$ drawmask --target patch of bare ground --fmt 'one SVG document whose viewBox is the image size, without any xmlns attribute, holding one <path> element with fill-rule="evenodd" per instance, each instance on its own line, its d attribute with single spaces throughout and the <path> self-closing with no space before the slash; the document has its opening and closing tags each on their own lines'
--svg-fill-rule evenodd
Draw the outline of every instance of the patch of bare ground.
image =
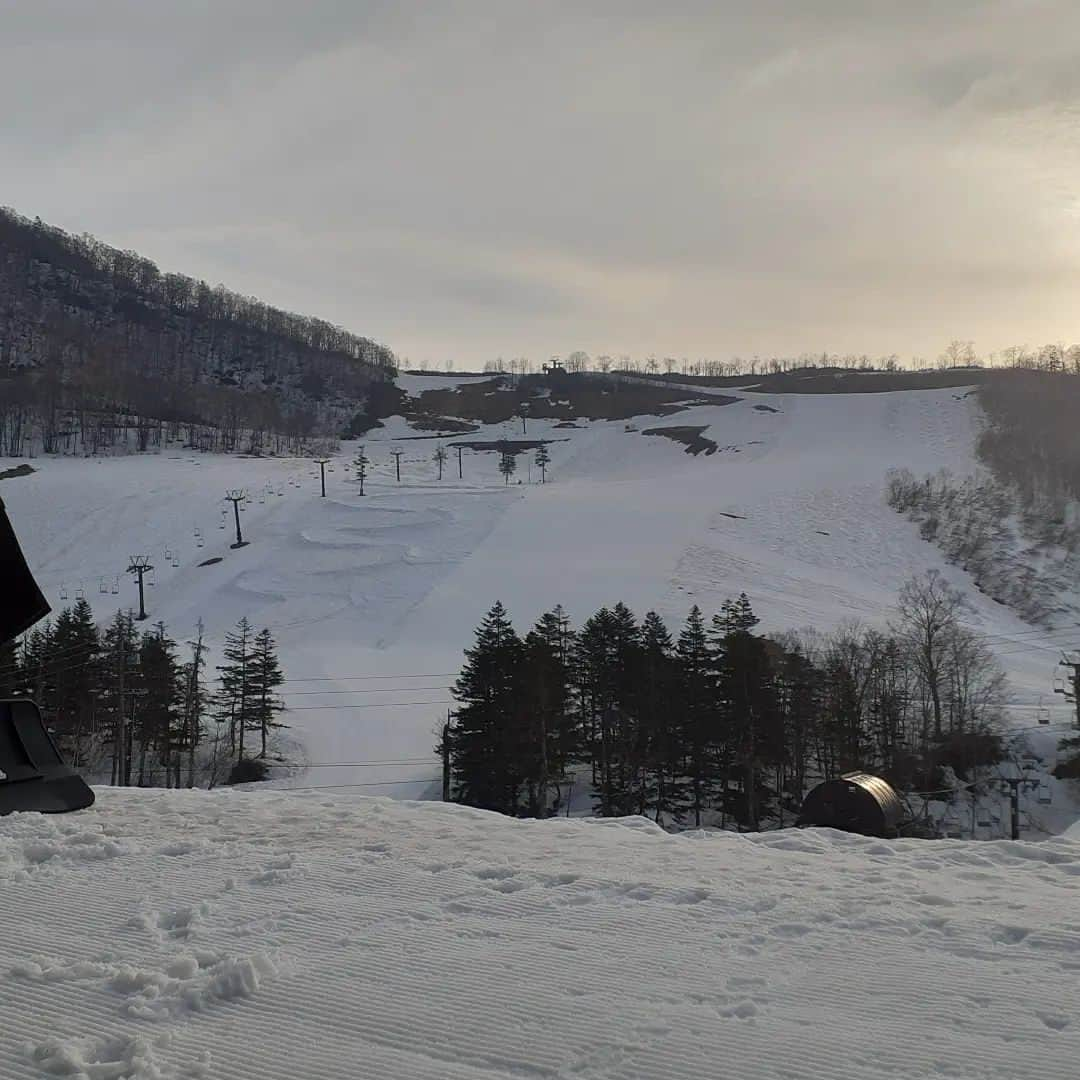
<svg viewBox="0 0 1080 1080">
<path fill-rule="evenodd" d="M 642 434 L 650 436 L 659 436 L 667 438 L 684 445 L 687 453 L 695 455 L 703 453 L 707 456 L 711 455 L 717 451 L 719 445 L 712 440 L 704 437 L 703 432 L 707 429 L 707 425 L 696 426 L 690 425 L 679 426 L 659 427 L 644 430 Z"/>
<path fill-rule="evenodd" d="M 413 414 L 429 416 L 441 424 L 447 416 L 488 424 L 502 423 L 519 416 L 568 422 L 577 419 L 602 420 L 624 420 L 637 415 L 667 416 L 695 405 L 723 405 L 739 400 L 733 397 L 699 394 L 684 387 L 670 387 L 644 382 L 631 382 L 599 375 L 574 373 L 551 376 L 526 376 L 515 379 L 503 376 L 450 389 L 435 389 L 423 392 L 413 405 Z"/>
</svg>

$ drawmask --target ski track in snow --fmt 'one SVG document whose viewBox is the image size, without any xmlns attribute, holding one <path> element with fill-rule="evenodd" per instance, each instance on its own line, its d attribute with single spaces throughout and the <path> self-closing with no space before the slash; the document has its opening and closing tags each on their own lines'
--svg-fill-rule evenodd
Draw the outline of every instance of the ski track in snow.
<svg viewBox="0 0 1080 1080">
<path fill-rule="evenodd" d="M 676 630 L 693 602 L 710 615 L 727 597 L 746 590 L 767 632 L 813 625 L 825 631 L 853 619 L 883 625 L 905 578 L 935 566 L 972 599 L 971 621 L 990 636 L 1012 678 L 1017 726 L 1029 726 L 1038 703 L 1058 718 L 1064 710 L 1051 688 L 1061 638 L 1043 636 L 974 589 L 973 582 L 883 501 L 886 472 L 904 465 L 919 474 L 947 467 L 959 476 L 971 471 L 979 406 L 961 390 L 854 395 L 758 395 L 740 392 L 734 405 L 696 406 L 675 415 L 556 428 L 551 421 L 528 420 L 528 438 L 552 437 L 550 483 L 503 486 L 494 453 L 466 453 L 463 480 L 452 452 L 443 482 L 436 480 L 432 439 L 421 439 L 397 416 L 363 440 L 373 464 L 364 500 L 345 469 L 356 448 L 344 443 L 322 500 L 310 461 L 201 455 L 178 451 L 105 460 L 34 460 L 35 474 L 2 482 L 2 492 L 31 564 L 55 608 L 71 602 L 81 581 L 100 620 L 134 601 L 134 582 L 123 573 L 129 553 L 148 552 L 159 566 L 147 609 L 180 640 L 188 640 L 201 616 L 212 650 L 241 615 L 274 630 L 288 677 L 327 679 L 288 687 L 289 719 L 311 762 L 428 759 L 462 650 L 491 603 L 502 599 L 520 631 L 558 602 L 577 624 L 601 606 L 626 601 L 639 615 L 655 607 Z M 317 769 L 285 783 L 371 785 L 371 792 L 416 797 L 431 791 L 432 765 Z M 232 525 L 219 529 L 219 500 L 227 487 L 245 487 L 256 496 L 269 482 L 278 491 L 240 516 L 250 546 L 231 551 Z M 695 458 L 669 440 L 643 436 L 642 428 L 701 424 L 719 452 Z M 345 675 L 400 676 L 374 685 L 401 690 L 397 695 L 304 694 L 300 691 L 358 689 Z M 464 439 L 521 436 L 514 421 Z M 390 444 L 403 448 L 403 484 L 394 482 Z M 120 575 L 120 597 L 98 593 L 98 579 Z M 372 709 L 302 707 L 376 701 L 394 704 Z M 412 394 L 437 383 L 409 376 L 404 383 Z M 176 569 L 161 559 L 166 544 L 181 557 Z M 528 455 L 522 455 L 517 477 L 528 480 Z M 419 695 L 407 687 L 435 687 Z"/>
<path fill-rule="evenodd" d="M 520 821 L 444 804 L 294 792 L 140 792 L 103 789 L 96 807 L 75 817 L 11 816 L 0 823 L 0 1071 L 4 1079 L 155 1080 L 162 1078 L 505 1078 L 819 1080 L 1022 1080 L 1072 1080 L 1080 1047 L 1080 841 L 1061 838 L 1043 842 L 880 841 L 823 830 L 667 835 L 646 819 Z"/>
</svg>

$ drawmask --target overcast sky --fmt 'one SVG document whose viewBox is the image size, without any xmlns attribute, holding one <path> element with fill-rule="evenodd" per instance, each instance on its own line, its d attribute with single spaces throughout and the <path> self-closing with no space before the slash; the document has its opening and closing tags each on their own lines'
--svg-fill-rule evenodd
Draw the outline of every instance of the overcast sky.
<svg viewBox="0 0 1080 1080">
<path fill-rule="evenodd" d="M 1080 338 L 1080 62 L 1080 4 L 1073 0 L 717 0 L 709 2 L 410 2 L 227 0 L 0 0 L 0 201 L 22 212 L 145 254 L 160 265 L 343 324 L 389 345 L 412 363 L 475 365 L 498 355 L 540 358 L 571 351 L 724 358 L 821 351 L 935 356 L 951 338 L 973 339 L 980 350 Z"/>
</svg>

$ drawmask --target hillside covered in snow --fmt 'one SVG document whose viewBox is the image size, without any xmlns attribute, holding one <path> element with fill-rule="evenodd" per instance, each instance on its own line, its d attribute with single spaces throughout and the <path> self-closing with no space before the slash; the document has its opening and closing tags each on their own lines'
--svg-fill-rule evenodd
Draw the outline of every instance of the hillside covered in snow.
<svg viewBox="0 0 1080 1080">
<path fill-rule="evenodd" d="M 224 635 L 242 616 L 271 629 L 281 648 L 290 731 L 309 770 L 278 782 L 309 787 L 355 785 L 357 790 L 413 797 L 438 793 L 439 767 L 433 749 L 472 630 L 497 599 L 523 628 L 559 602 L 576 625 L 599 608 L 623 602 L 639 613 L 654 608 L 674 629 L 694 603 L 708 613 L 745 590 L 769 634 L 804 626 L 825 632 L 854 620 L 882 627 L 893 617 L 898 590 L 912 575 L 934 568 L 970 602 L 966 620 L 985 636 L 1009 674 L 1008 722 L 1037 753 L 1049 758 L 1070 713 L 1052 690 L 1060 649 L 1074 643 L 1071 629 L 1039 630 L 990 597 L 885 502 L 888 470 L 969 472 L 981 419 L 977 401 L 962 388 L 869 394 L 772 394 L 699 388 L 656 413 L 608 419 L 567 418 L 561 409 L 523 419 L 498 403 L 507 391 L 489 380 L 402 376 L 408 418 L 389 417 L 363 437 L 369 467 L 363 499 L 350 464 L 361 444 L 345 442 L 328 467 L 325 499 L 311 460 L 196 453 L 177 444 L 156 453 L 90 459 L 44 456 L 27 463 L 34 471 L 2 480 L 2 493 L 38 578 L 57 609 L 82 594 L 102 621 L 136 600 L 134 582 L 124 573 L 129 553 L 148 553 L 154 564 L 147 614 L 182 642 L 202 619 L 214 665 Z M 498 444 L 545 441 L 551 460 L 544 485 L 526 452 L 510 484 L 498 471 Z M 469 419 L 467 432 L 449 411 L 458 385 L 508 419 Z M 234 551 L 231 518 L 223 517 L 223 494 L 240 487 L 249 493 L 242 524 L 249 546 Z M 1043 833 L 1069 824 L 1068 803 L 1061 813 L 1040 809 Z M 433 390 L 445 394 L 437 411 L 418 408 Z M 441 481 L 434 455 L 440 445 L 448 452 Z"/>
</svg>

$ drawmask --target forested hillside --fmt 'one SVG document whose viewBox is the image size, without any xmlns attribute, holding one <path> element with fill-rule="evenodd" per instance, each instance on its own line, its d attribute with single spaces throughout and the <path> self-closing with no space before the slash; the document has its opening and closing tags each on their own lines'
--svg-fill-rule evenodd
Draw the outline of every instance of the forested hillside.
<svg viewBox="0 0 1080 1080">
<path fill-rule="evenodd" d="M 1060 369 L 1047 371 L 1024 369 L 1002 373 L 980 386 L 979 399 L 989 422 L 978 443 L 978 455 L 1000 478 L 1016 488 L 1027 508 L 1043 500 L 1063 513 L 1067 500 L 1080 500 L 1080 439 L 1078 435 L 1080 412 L 1080 374 Z"/>
<path fill-rule="evenodd" d="M 1077 605 L 1076 585 L 1080 554 L 1080 440 L 1077 436 L 1077 418 L 1080 414 L 1080 378 L 1064 365 L 1042 369 L 1030 368 L 993 372 L 977 389 L 985 423 L 976 443 L 977 458 L 985 468 L 972 475 L 956 478 L 948 470 L 919 478 L 907 470 L 893 470 L 886 485 L 889 505 L 918 523 L 923 538 L 938 545 L 950 560 L 970 573 L 981 589 L 1037 626 L 1076 621 Z"/>
<path fill-rule="evenodd" d="M 904 583 L 888 630 L 849 625 L 829 635 L 807 630 L 766 637 L 753 632 L 759 622 L 745 593 L 725 603 L 709 622 L 695 605 L 676 639 L 653 611 L 640 620 L 622 603 L 595 612 L 576 633 L 560 606 L 544 615 L 524 637 L 517 636 L 501 603 L 494 605 L 479 628 L 454 691 L 459 706 L 439 741 L 451 767 L 452 797 L 469 805 L 530 817 L 557 815 L 564 809 L 574 784 L 590 786 L 598 816 L 646 815 L 666 825 L 734 822 L 752 831 L 796 813 L 808 786 L 855 769 L 876 771 L 903 789 L 935 790 L 948 785 L 947 769 L 968 778 L 1003 755 L 996 734 L 1008 692 L 1004 675 L 983 637 L 965 624 L 966 600 L 933 570 Z"/>
<path fill-rule="evenodd" d="M 153 262 L 133 252 L 117 250 L 89 236 L 74 236 L 0 207 L 0 450 L 16 456 L 33 450 L 93 452 L 133 438 L 139 449 L 164 437 L 183 437 L 193 444 L 219 449 L 261 449 L 270 435 L 295 439 L 339 432 L 345 420 L 362 408 L 370 385 L 394 375 L 394 357 L 387 348 L 318 319 L 293 314 L 180 274 L 161 272 Z"/>
</svg>

